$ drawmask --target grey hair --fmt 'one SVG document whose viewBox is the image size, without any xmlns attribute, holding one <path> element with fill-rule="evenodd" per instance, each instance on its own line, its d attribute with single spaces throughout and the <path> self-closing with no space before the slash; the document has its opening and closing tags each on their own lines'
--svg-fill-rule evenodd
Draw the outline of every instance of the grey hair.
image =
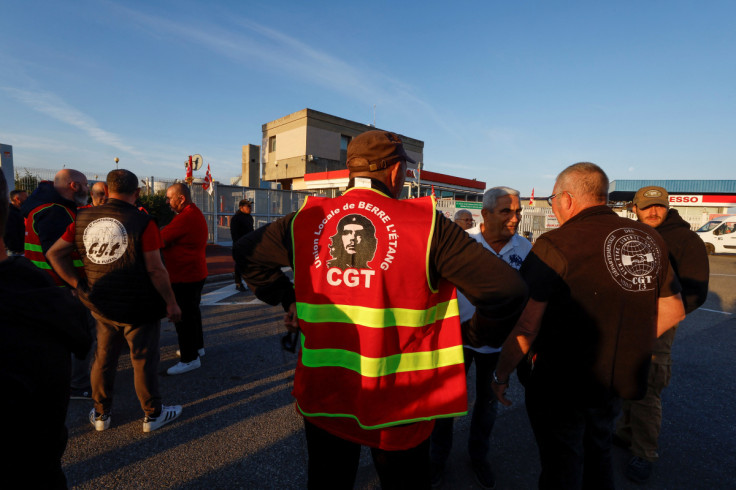
<svg viewBox="0 0 736 490">
<path fill-rule="evenodd" d="M 483 197 L 483 201 L 482 208 L 489 210 L 493 210 L 496 206 L 498 198 L 508 195 L 519 197 L 520 193 L 519 191 L 508 187 L 503 186 L 499 186 L 490 189 L 485 192 Z"/>
<path fill-rule="evenodd" d="M 567 187 L 559 190 L 570 190 L 582 202 L 599 203 L 606 204 L 608 196 L 609 180 L 605 172 L 596 164 L 589 162 L 579 162 L 568 167 L 559 174 L 556 180 L 556 184 L 562 187 Z"/>
<path fill-rule="evenodd" d="M 456 220 L 460 219 L 463 215 L 468 215 L 472 218 L 472 214 L 469 210 L 465 209 L 459 209 L 455 214 L 453 219 Z"/>
</svg>

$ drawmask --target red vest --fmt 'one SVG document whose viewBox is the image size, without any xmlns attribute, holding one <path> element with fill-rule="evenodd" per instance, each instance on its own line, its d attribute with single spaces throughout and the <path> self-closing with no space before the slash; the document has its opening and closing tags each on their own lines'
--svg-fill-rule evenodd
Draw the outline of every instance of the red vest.
<svg viewBox="0 0 736 490">
<path fill-rule="evenodd" d="M 309 197 L 292 222 L 297 313 L 303 336 L 293 391 L 299 411 L 306 417 L 319 417 L 319 425 L 327 424 L 329 416 L 356 420 L 356 431 L 348 438 L 361 442 L 360 432 L 437 418 L 463 415 L 467 408 L 466 385 L 460 326 L 455 288 L 444 280 L 436 291 L 430 288 L 427 263 L 436 214 L 434 198 L 424 198 L 398 201 L 372 189 L 353 188 L 340 197 L 331 199 Z"/>
<path fill-rule="evenodd" d="M 64 209 L 68 214 L 71 222 L 75 221 L 76 213 L 61 204 L 55 203 L 47 203 L 34 208 L 28 215 L 26 219 L 26 227 L 24 256 L 39 268 L 47 272 L 52 278 L 57 286 L 66 286 L 66 284 L 51 267 L 46 258 L 43 252 L 41 242 L 36 227 L 36 215 L 53 206 L 58 206 Z M 72 254 L 73 262 L 81 276 L 84 274 L 84 266 L 77 252 L 75 250 Z"/>
</svg>

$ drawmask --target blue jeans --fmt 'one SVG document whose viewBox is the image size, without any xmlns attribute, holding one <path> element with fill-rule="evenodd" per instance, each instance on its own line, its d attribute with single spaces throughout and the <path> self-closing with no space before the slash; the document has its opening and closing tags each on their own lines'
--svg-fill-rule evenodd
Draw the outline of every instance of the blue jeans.
<svg viewBox="0 0 736 490">
<path fill-rule="evenodd" d="M 484 354 L 464 347 L 465 364 L 466 374 L 469 370 L 471 365 L 475 360 L 476 370 L 476 397 L 472 412 L 468 443 L 468 450 L 471 460 L 479 462 L 485 460 L 490 448 L 490 437 L 495 421 L 497 410 L 497 400 L 491 389 L 492 375 L 495 368 L 500 354 L 499 352 Z M 436 419 L 435 427 L 432 433 L 430 455 L 433 464 L 444 464 L 451 451 L 453 435 L 453 418 Z"/>
</svg>

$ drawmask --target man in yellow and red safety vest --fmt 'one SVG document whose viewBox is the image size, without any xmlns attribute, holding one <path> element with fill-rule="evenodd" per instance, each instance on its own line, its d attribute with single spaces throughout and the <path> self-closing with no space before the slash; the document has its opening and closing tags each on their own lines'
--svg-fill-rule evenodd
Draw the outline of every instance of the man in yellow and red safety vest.
<svg viewBox="0 0 736 490">
<path fill-rule="evenodd" d="M 78 171 L 71 169 L 63 169 L 55 174 L 54 182 L 42 181 L 37 188 L 23 204 L 22 211 L 26 221 L 25 256 L 37 267 L 49 273 L 58 286 L 66 286 L 46 259 L 46 252 L 63 234 L 68 226 L 75 220 L 77 208 L 86 205 L 88 194 L 88 184 L 86 176 Z M 83 264 L 77 255 L 75 261 L 75 266 L 81 269 Z"/>
<path fill-rule="evenodd" d="M 309 488 L 348 488 L 354 485 L 361 445 L 369 445 L 383 488 L 429 488 L 429 438 L 436 418 L 466 414 L 467 402 L 461 331 L 455 285 L 478 307 L 477 315 L 461 329 L 472 342 L 501 344 L 526 299 L 526 288 L 519 274 L 436 210 L 434 197 L 398 201 L 410 159 L 398 134 L 373 129 L 354 138 L 348 147 L 349 189 L 338 198 L 309 197 L 300 210 L 243 237 L 234 245 L 234 255 L 247 283 L 258 298 L 272 305 L 282 304 L 288 329 L 301 329 L 302 337 L 293 390 L 297 409 L 304 417 L 309 459 L 308 468 Z M 290 265 L 294 271 L 294 286 L 280 269 Z"/>
<path fill-rule="evenodd" d="M 57 286 L 68 287 L 49 263 L 46 256 L 49 249 L 63 234 L 68 226 L 75 221 L 78 208 L 86 204 L 89 190 L 86 176 L 77 170 L 63 169 L 56 173 L 53 182 L 43 180 L 23 204 L 21 210 L 26 220 L 24 254 L 36 267 L 49 274 Z M 91 399 L 90 366 L 94 350 L 90 350 L 84 359 L 72 358 L 71 399 Z M 74 265 L 83 274 L 83 264 L 77 252 L 72 256 Z"/>
</svg>

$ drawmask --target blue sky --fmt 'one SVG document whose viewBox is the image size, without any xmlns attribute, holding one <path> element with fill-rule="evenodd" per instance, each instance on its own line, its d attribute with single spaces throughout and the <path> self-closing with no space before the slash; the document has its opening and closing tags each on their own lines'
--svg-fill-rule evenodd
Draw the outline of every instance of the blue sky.
<svg viewBox="0 0 736 490">
<path fill-rule="evenodd" d="M 103 174 L 114 167 L 113 157 L 140 176 L 183 177 L 183 163 L 188 154 L 201 153 L 217 181 L 227 182 L 240 172 L 241 145 L 261 143 L 261 125 L 306 107 L 363 123 L 375 125 L 425 141 L 424 169 L 485 181 L 489 187 L 503 184 L 540 197 L 550 193 L 557 173 L 571 163 L 590 160 L 602 166 L 611 179 L 733 179 L 736 148 L 736 1 L 547 1 L 425 2 L 135 1 L 57 1 L 11 0 L 3 2 L 0 46 L 0 142 L 13 145 L 15 165 L 48 168 L 71 167 Z"/>
</svg>

